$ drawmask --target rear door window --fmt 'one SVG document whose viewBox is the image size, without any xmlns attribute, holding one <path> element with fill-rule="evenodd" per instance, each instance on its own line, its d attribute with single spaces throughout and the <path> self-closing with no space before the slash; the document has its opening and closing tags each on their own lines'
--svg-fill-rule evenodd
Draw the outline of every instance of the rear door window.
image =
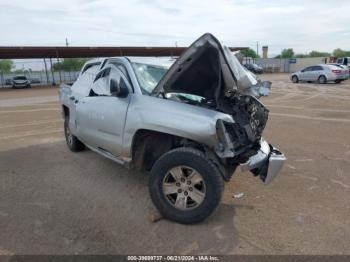
<svg viewBox="0 0 350 262">
<path fill-rule="evenodd" d="M 106 67 L 100 71 L 96 76 L 92 86 L 92 92 L 90 92 L 90 96 L 109 96 L 110 94 L 108 82 L 109 77 L 111 69 L 110 67 Z"/>
<path fill-rule="evenodd" d="M 308 67 L 302 70 L 303 72 L 307 72 L 312 71 L 312 68 L 314 67 Z"/>
<path fill-rule="evenodd" d="M 323 69 L 323 67 L 321 66 L 314 66 L 313 69 L 313 71 L 322 71 Z"/>
</svg>

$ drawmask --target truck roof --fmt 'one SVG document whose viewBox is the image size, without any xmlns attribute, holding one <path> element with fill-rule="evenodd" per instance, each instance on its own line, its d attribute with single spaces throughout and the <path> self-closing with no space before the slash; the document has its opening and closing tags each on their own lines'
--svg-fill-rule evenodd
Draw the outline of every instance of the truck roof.
<svg viewBox="0 0 350 262">
<path fill-rule="evenodd" d="M 84 72 L 89 68 L 94 65 L 99 65 L 104 61 L 107 59 L 111 59 L 115 58 L 120 59 L 126 59 L 130 61 L 132 63 L 139 63 L 153 65 L 160 66 L 168 68 L 175 62 L 176 58 L 174 57 L 130 57 L 121 56 L 123 57 L 117 56 L 119 57 L 117 57 L 95 58 L 88 61 L 87 61 L 83 67 L 82 72 Z"/>
</svg>

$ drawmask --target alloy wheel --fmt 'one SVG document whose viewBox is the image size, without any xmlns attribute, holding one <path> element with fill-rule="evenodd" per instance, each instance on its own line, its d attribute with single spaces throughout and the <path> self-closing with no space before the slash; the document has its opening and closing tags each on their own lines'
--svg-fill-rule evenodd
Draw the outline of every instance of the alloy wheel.
<svg viewBox="0 0 350 262">
<path fill-rule="evenodd" d="M 205 197 L 206 193 L 206 188 L 204 180 L 200 173 L 194 169 L 190 167 L 184 166 L 176 166 L 168 171 L 164 178 L 162 187 L 163 193 L 165 197 L 172 206 L 180 210 L 184 210 L 185 211 L 193 209 L 199 206 L 203 201 Z"/>
</svg>

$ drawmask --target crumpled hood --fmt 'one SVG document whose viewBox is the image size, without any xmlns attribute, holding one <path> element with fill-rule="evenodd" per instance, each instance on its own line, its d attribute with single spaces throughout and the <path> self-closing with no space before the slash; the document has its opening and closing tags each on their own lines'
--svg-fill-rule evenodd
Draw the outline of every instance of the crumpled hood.
<svg viewBox="0 0 350 262">
<path fill-rule="evenodd" d="M 214 99 L 218 102 L 219 98 L 237 92 L 253 95 L 259 97 L 263 95 L 267 95 L 271 84 L 270 82 L 262 82 L 256 78 L 256 76 L 244 68 L 238 60 L 236 56 L 226 47 L 222 45 L 213 35 L 206 33 L 198 39 L 178 58 L 158 84 L 154 90 L 152 95 L 157 95 L 162 92 L 167 93 L 184 93 L 196 95 L 209 99 Z"/>
</svg>

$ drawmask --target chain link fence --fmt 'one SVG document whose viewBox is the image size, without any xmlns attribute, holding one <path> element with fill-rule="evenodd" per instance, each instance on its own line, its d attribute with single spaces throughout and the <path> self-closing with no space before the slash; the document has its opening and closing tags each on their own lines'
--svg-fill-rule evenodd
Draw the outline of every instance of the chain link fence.
<svg viewBox="0 0 350 262">
<path fill-rule="evenodd" d="M 51 70 L 51 63 L 47 58 L 45 63 L 43 59 L 32 60 L 34 59 L 27 60 L 13 60 L 14 67 L 10 73 L 5 73 L 0 70 L 0 88 L 7 88 L 12 87 L 12 79 L 16 76 L 24 76 L 30 81 L 32 86 L 39 85 L 50 85 L 54 86 L 58 85 L 62 83 L 73 83 L 77 78 L 79 74 L 79 70 L 73 71 L 55 70 Z"/>
</svg>

